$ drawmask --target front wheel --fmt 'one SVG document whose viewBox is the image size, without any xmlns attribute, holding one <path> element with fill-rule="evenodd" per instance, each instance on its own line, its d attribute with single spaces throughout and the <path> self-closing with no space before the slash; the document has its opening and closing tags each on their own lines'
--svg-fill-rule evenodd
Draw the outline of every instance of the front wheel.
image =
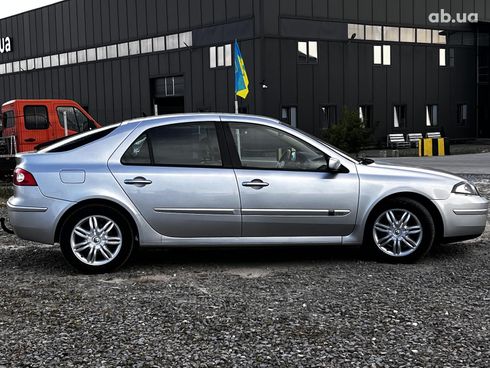
<svg viewBox="0 0 490 368">
<path fill-rule="evenodd" d="M 132 252 L 134 245 L 134 237 L 131 227 L 126 218 L 113 208 L 105 206 L 92 206 L 79 209 L 69 217 L 62 227 L 60 235 L 60 243 L 62 252 L 66 260 L 75 268 L 84 273 L 104 273 L 112 271 L 123 265 L 128 259 Z"/>
<path fill-rule="evenodd" d="M 407 198 L 395 198 L 387 201 L 380 206 L 371 214 L 366 227 L 365 237 L 369 251 L 377 258 L 388 261 L 395 262 L 412 262 L 417 260 L 424 256 L 430 249 L 434 243 L 435 233 L 435 226 L 432 217 L 427 209 L 417 201 Z"/>
</svg>

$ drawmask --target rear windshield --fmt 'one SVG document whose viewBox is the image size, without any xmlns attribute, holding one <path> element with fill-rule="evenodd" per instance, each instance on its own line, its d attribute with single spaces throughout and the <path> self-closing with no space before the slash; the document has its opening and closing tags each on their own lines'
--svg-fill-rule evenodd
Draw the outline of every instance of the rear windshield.
<svg viewBox="0 0 490 368">
<path fill-rule="evenodd" d="M 68 137 L 44 148 L 39 151 L 41 153 L 47 153 L 64 152 L 72 150 L 93 142 L 98 140 L 108 135 L 117 128 L 121 124 L 117 124 L 93 130 L 83 133 Z"/>
</svg>

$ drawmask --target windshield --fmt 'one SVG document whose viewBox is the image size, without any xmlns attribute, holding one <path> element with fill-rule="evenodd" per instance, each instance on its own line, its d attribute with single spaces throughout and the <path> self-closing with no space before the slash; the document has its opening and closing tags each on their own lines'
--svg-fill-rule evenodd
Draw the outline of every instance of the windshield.
<svg viewBox="0 0 490 368">
<path fill-rule="evenodd" d="M 48 146 L 38 151 L 39 153 L 58 152 L 63 152 L 71 150 L 82 146 L 95 141 L 104 137 L 111 133 L 111 132 L 121 125 L 119 124 L 114 124 L 109 126 L 92 130 L 87 132 L 74 135 L 67 137 Z"/>
</svg>

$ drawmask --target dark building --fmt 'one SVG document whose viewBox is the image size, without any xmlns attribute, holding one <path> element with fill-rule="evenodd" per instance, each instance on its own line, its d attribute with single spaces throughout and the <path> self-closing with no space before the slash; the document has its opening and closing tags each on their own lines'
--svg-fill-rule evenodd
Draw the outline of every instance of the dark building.
<svg viewBox="0 0 490 368">
<path fill-rule="evenodd" d="M 239 40 L 250 81 L 250 95 L 240 105 L 240 111 L 280 118 L 316 135 L 339 119 L 344 107 L 357 111 L 367 126 L 372 126 L 379 141 L 383 141 L 388 133 L 425 133 L 431 131 L 442 131 L 451 138 L 490 137 L 488 76 L 490 63 L 489 36 L 490 0 L 148 0 L 69 0 L 0 20 L 0 102 L 21 98 L 66 98 L 76 100 L 103 124 L 139 116 L 177 112 L 210 111 L 234 112 L 233 39 Z"/>
</svg>

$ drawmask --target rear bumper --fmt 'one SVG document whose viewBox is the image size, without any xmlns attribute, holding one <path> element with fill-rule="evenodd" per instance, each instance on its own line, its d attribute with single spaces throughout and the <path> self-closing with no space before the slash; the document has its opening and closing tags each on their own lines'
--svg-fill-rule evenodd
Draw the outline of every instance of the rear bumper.
<svg viewBox="0 0 490 368">
<path fill-rule="evenodd" d="M 38 188 L 32 187 L 24 191 L 23 197 L 10 197 L 7 203 L 7 207 L 10 223 L 15 234 L 20 238 L 41 243 L 49 244 L 53 244 L 57 224 L 61 215 L 72 203 L 67 201 L 58 200 L 45 197 L 40 193 Z M 26 195 L 25 191 L 29 191 L 32 196 Z"/>
<path fill-rule="evenodd" d="M 456 240 L 466 240 L 479 237 L 484 232 L 487 223 L 488 209 L 489 202 L 485 198 L 477 196 L 469 196 L 458 194 L 451 194 L 447 200 L 437 200 L 433 202 L 438 206 L 444 222 L 444 235 L 443 233 L 444 242 L 452 242 Z"/>
</svg>

